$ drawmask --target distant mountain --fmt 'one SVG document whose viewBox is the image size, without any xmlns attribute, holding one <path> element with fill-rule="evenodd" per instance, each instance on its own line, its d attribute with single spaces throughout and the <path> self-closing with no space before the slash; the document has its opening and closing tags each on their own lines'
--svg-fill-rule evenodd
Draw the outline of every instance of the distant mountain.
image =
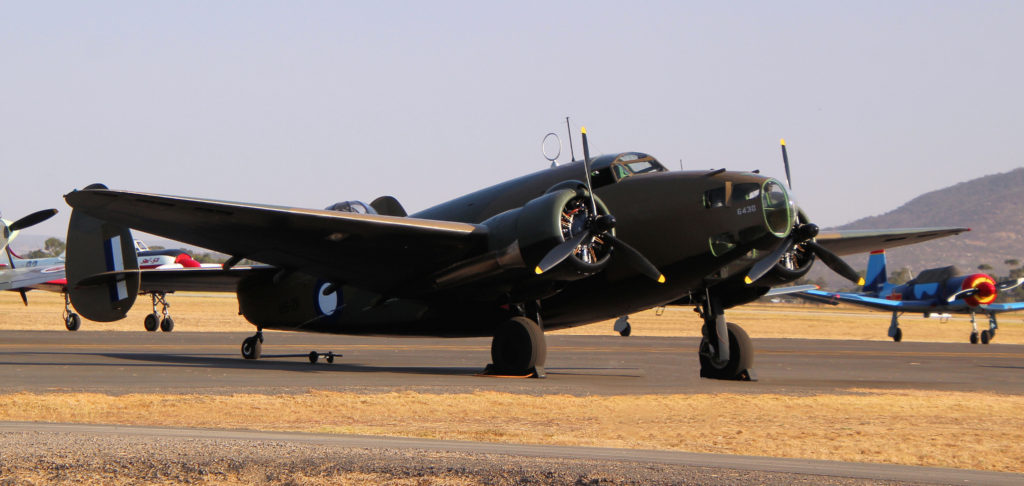
<svg viewBox="0 0 1024 486">
<path fill-rule="evenodd" d="M 1024 264 L 1024 207 L 1020 206 L 1024 198 L 1024 167 L 1009 172 L 985 176 L 924 194 L 885 214 L 863 218 L 835 229 L 877 229 L 940 226 L 959 226 L 971 228 L 970 232 L 921 244 L 887 250 L 888 271 L 892 272 L 903 267 L 909 267 L 914 275 L 927 268 L 949 265 L 955 265 L 965 272 L 975 270 L 982 264 L 989 264 L 995 269 L 986 272 L 1001 276 L 1007 275 L 1009 267 L 1003 261 L 1016 258 Z M 867 260 L 867 254 L 843 257 L 856 269 L 865 269 Z M 824 277 L 831 285 L 835 280 L 823 265 L 815 265 L 810 278 Z"/>
</svg>

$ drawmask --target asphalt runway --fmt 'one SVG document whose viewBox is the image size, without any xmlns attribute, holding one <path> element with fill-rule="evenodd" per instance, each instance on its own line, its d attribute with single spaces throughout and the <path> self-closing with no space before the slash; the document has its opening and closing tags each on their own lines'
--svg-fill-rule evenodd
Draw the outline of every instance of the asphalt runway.
<svg viewBox="0 0 1024 486">
<path fill-rule="evenodd" d="M 547 379 L 516 379 L 477 376 L 489 360 L 490 339 L 450 339 L 359 337 L 277 332 L 265 332 L 264 358 L 254 361 L 241 359 L 239 348 L 247 333 L 184 333 L 28 331 L 0 331 L 0 391 L 89 391 L 115 394 L 141 392 L 190 393 L 303 393 L 311 389 L 365 392 L 403 390 L 447 393 L 482 390 L 535 394 L 565 393 L 570 394 L 765 393 L 806 394 L 838 392 L 852 388 L 981 391 L 1015 394 L 1024 393 L 1024 346 L 1000 344 L 972 345 L 965 343 L 909 343 L 783 339 L 754 339 L 757 382 L 729 382 L 698 378 L 697 338 L 593 336 L 548 336 Z M 305 356 L 312 350 L 342 354 L 332 363 L 311 364 Z"/>
</svg>

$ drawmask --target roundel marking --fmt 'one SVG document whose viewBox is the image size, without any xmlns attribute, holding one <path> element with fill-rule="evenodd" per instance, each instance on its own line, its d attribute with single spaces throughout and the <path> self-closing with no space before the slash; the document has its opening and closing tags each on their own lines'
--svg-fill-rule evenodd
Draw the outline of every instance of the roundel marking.
<svg viewBox="0 0 1024 486">
<path fill-rule="evenodd" d="M 324 296 L 324 292 L 331 284 L 328 282 L 323 282 L 317 287 L 316 298 L 316 302 L 317 312 L 321 315 L 331 315 L 342 306 L 342 300 L 339 289 Z"/>
</svg>

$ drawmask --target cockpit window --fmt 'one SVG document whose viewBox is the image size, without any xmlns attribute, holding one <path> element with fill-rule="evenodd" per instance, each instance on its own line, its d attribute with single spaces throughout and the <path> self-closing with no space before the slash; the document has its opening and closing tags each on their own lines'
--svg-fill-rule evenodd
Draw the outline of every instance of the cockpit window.
<svg viewBox="0 0 1024 486">
<path fill-rule="evenodd" d="M 663 172 L 668 171 L 658 161 L 649 155 L 636 153 L 625 153 L 620 155 L 611 163 L 612 171 L 617 181 L 636 175 L 653 172 Z"/>
<path fill-rule="evenodd" d="M 761 195 L 761 185 L 758 183 L 741 183 L 734 185 L 730 202 L 732 204 L 739 204 L 748 201 L 756 200 Z"/>
</svg>

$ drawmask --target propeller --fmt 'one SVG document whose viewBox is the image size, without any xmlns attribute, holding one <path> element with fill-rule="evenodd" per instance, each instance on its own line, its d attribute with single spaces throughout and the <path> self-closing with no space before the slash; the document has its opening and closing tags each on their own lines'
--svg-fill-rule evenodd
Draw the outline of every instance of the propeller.
<svg viewBox="0 0 1024 486">
<path fill-rule="evenodd" d="M 947 303 L 951 303 L 956 300 L 971 297 L 979 294 L 983 288 L 980 285 L 961 290 L 951 295 L 946 299 Z M 1024 278 L 1018 278 L 997 283 L 994 287 L 994 292 L 1007 291 L 1017 287 L 1024 283 Z"/>
<path fill-rule="evenodd" d="M 813 240 L 819 230 L 818 226 L 812 223 L 798 223 L 787 238 L 769 255 L 756 262 L 744 280 L 747 284 L 751 284 L 766 274 L 787 253 L 794 250 L 797 245 L 812 253 L 836 273 L 859 286 L 863 286 L 865 281 L 852 267 L 839 257 Z M 780 143 L 787 180 L 788 188 L 792 188 L 789 162 L 785 139 L 780 139 Z"/>
<path fill-rule="evenodd" d="M 9 228 L 10 232 L 18 231 L 35 225 L 44 221 L 58 213 L 57 209 L 47 209 L 38 211 L 21 218 L 10 225 Z"/>
<path fill-rule="evenodd" d="M 644 275 L 660 283 L 665 283 L 665 277 L 658 269 L 637 250 L 610 233 L 616 222 L 614 216 L 598 214 L 590 176 L 590 161 L 589 146 L 585 127 L 581 127 L 584 156 L 584 168 L 586 175 L 585 181 L 589 195 L 590 211 L 583 222 L 582 231 L 551 249 L 541 260 L 535 268 L 535 273 L 539 275 L 553 268 L 570 256 L 577 252 L 582 245 L 609 244 L 619 252 L 626 263 Z"/>
</svg>

